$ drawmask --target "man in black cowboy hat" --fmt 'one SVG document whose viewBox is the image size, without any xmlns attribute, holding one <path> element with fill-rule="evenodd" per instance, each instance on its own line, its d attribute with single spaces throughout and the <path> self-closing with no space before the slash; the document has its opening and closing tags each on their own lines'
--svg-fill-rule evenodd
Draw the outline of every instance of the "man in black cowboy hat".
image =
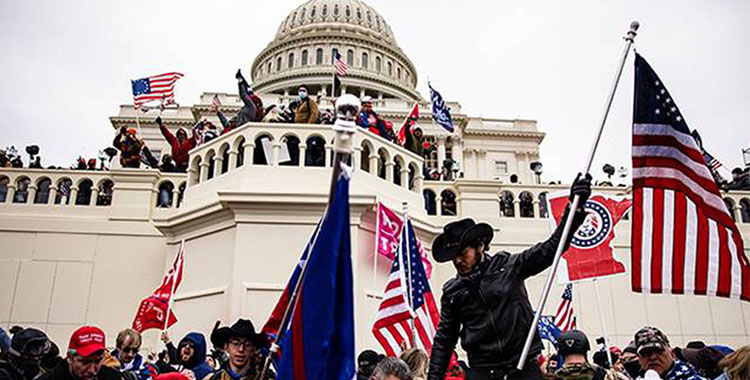
<svg viewBox="0 0 750 380">
<path fill-rule="evenodd" d="M 230 327 L 215 328 L 211 336 L 211 340 L 214 345 L 223 349 L 228 355 L 228 360 L 221 370 L 217 371 L 211 380 L 258 380 L 264 364 L 264 358 L 260 350 L 267 345 L 267 338 L 261 333 L 256 333 L 253 323 L 249 320 L 239 319 Z M 265 379 L 275 379 L 275 374 L 269 369 L 266 374 Z"/>
<path fill-rule="evenodd" d="M 543 348 L 538 333 L 532 343 L 529 360 L 522 371 L 513 370 L 519 359 L 534 316 L 524 283 L 525 279 L 543 271 L 552 264 L 557 245 L 561 239 L 562 228 L 570 210 L 566 210 L 563 220 L 550 238 L 518 254 L 511 254 L 504 251 L 491 256 L 486 252 L 493 237 L 493 228 L 485 223 L 476 224 L 471 218 L 464 219 L 445 225 L 443 233 L 436 238 L 432 246 L 433 257 L 438 262 L 452 261 L 458 273 L 444 285 L 441 301 L 441 314 L 431 353 L 428 380 L 442 380 L 459 337 L 469 360 L 468 380 L 481 379 L 542 379 L 535 359 Z M 575 212 L 571 231 L 575 231 L 585 219 L 584 205 L 590 195 L 590 175 L 583 178 L 578 175 L 571 188 L 570 199 L 579 194 L 581 206 Z M 570 242 L 571 234 L 566 243 L 566 249 Z"/>
</svg>

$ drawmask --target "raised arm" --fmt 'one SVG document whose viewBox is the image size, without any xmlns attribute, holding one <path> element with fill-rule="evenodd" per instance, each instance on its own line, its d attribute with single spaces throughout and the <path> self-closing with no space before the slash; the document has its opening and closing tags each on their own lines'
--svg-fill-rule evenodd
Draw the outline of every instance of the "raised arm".
<svg viewBox="0 0 750 380">
<path fill-rule="evenodd" d="M 156 122 L 158 125 L 162 134 L 167 141 L 170 145 L 170 146 L 175 144 L 176 143 L 176 139 L 175 137 L 168 128 L 164 125 L 160 116 L 156 117 Z"/>
</svg>

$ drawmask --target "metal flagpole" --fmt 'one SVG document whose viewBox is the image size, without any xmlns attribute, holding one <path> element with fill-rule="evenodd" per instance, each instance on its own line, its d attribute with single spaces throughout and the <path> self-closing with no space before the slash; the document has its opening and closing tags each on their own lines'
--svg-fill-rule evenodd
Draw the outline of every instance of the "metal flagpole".
<svg viewBox="0 0 750 380">
<path fill-rule="evenodd" d="M 407 227 L 409 219 L 408 214 L 408 202 L 402 202 L 402 207 L 404 215 L 404 219 L 402 228 L 401 247 L 406 248 L 399 250 L 401 254 L 406 254 L 406 278 L 409 308 L 412 314 L 412 318 L 410 318 L 410 330 L 412 341 L 412 348 L 416 348 L 416 337 L 414 323 L 414 316 L 415 312 L 413 309 L 413 289 L 411 278 L 412 269 L 411 264 L 411 255 L 409 251 L 409 232 Z"/>
<path fill-rule="evenodd" d="M 342 97 L 341 106 L 337 104 L 334 110 L 337 114 L 337 118 L 333 128 L 335 132 L 334 141 L 334 158 L 330 190 L 328 200 L 323 218 L 327 217 L 329 208 L 334 196 L 335 188 L 342 171 L 342 165 L 346 165 L 353 151 L 352 136 L 356 128 L 355 120 L 359 112 L 360 107 L 359 100 L 353 97 L 349 98 Z M 308 264 L 317 242 L 322 222 L 321 222 L 309 246 L 307 258 L 303 263 L 296 283 L 283 316 L 276 339 L 272 342 L 269 354 L 266 358 L 259 379 L 264 379 L 271 363 L 272 358 L 278 351 L 280 347 L 278 344 L 282 339 L 293 312 L 301 285 L 304 280 Z"/>
<path fill-rule="evenodd" d="M 536 332 L 538 322 L 547 300 L 559 263 L 565 243 L 568 239 L 573 219 L 572 213 L 578 208 L 580 197 L 576 194 L 570 205 L 571 213 L 566 220 L 562 233 L 562 236 L 556 250 L 552 267 L 547 277 L 545 285 L 542 294 L 535 310 L 534 317 L 529 330 L 517 367 L 518 370 L 522 370 L 527 360 L 531 345 Z M 638 21 L 633 21 L 630 25 L 630 29 L 624 38 L 626 42 L 616 73 L 615 78 L 609 93 L 603 115 L 586 163 L 585 169 L 583 173 L 588 174 L 592 165 L 594 156 L 601 138 L 607 118 L 624 66 L 627 56 L 634 41 L 639 25 Z"/>
<path fill-rule="evenodd" d="M 592 281 L 594 285 L 597 303 L 597 307 L 600 317 L 602 327 L 603 331 L 604 347 L 606 351 L 608 362 L 612 369 L 613 365 L 611 354 L 609 350 L 609 340 L 605 320 L 605 316 L 603 311 L 601 299 L 598 284 L 597 278 L 594 278 Z"/>
<path fill-rule="evenodd" d="M 377 284 L 377 267 L 379 251 L 380 239 L 379 241 L 380 230 L 379 226 L 380 224 L 381 212 L 380 207 L 380 203 L 376 198 L 376 218 L 375 235 L 376 245 L 374 253 L 373 274 L 373 278 L 372 285 L 374 289 Z"/>
<path fill-rule="evenodd" d="M 174 301 L 174 293 L 176 285 L 177 279 L 177 268 L 173 268 L 173 272 L 171 276 L 172 284 L 170 293 L 170 297 L 166 314 L 163 332 L 166 332 L 168 328 L 169 317 Z M 183 238 L 177 255 L 179 255 L 183 252 L 184 248 L 184 240 Z"/>
</svg>

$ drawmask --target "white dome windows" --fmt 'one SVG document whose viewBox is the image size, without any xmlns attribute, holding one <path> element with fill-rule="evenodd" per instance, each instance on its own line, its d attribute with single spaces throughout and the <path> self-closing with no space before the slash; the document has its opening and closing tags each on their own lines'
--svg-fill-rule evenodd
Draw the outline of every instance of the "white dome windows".
<svg viewBox="0 0 750 380">
<path fill-rule="evenodd" d="M 281 70 L 282 60 L 281 56 L 278 56 L 276 60 L 276 72 L 280 71 Z"/>
<path fill-rule="evenodd" d="M 375 71 L 378 73 L 380 73 L 382 68 L 382 60 L 379 56 L 375 58 Z"/>
<path fill-rule="evenodd" d="M 351 11 L 349 6 L 347 5 L 345 9 L 345 14 L 346 18 L 350 18 L 351 16 Z"/>
<path fill-rule="evenodd" d="M 317 48 L 316 52 L 316 56 L 315 61 L 316 65 L 322 65 L 323 63 L 323 49 L 321 48 Z"/>
<path fill-rule="evenodd" d="M 362 69 L 368 69 L 368 54 L 365 52 L 363 52 L 361 56 L 361 65 Z"/>
<path fill-rule="evenodd" d="M 346 57 L 347 61 L 347 65 L 350 66 L 350 67 L 354 65 L 354 51 L 351 49 L 350 48 L 347 52 L 347 56 Z"/>
<path fill-rule="evenodd" d="M 306 49 L 302 51 L 301 58 L 301 66 L 307 66 L 308 64 L 308 62 L 309 54 L 307 49 Z"/>
</svg>

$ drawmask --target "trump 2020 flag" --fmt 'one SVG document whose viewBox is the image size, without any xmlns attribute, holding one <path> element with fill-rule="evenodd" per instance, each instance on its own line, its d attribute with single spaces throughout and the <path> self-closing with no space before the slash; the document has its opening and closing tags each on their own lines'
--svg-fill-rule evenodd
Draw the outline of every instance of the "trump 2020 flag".
<svg viewBox="0 0 750 380">
<path fill-rule="evenodd" d="M 149 296 L 141 301 L 135 318 L 132 325 L 133 329 L 140 332 L 150 329 L 165 329 L 177 322 L 177 319 L 170 307 L 170 303 L 174 293 L 181 283 L 184 263 L 184 241 L 181 245 L 170 269 L 163 279 L 161 285 Z M 168 314 L 168 323 L 165 324 L 167 316 Z"/>
<path fill-rule="evenodd" d="M 446 105 L 440 93 L 437 91 L 428 83 L 432 105 L 432 115 L 434 120 L 443 127 L 450 132 L 454 132 L 454 128 L 450 112 L 450 108 Z"/>
<path fill-rule="evenodd" d="M 541 338 L 556 344 L 558 337 L 563 333 L 560 329 L 552 320 L 552 316 L 541 316 L 538 323 L 538 331 Z"/>
<path fill-rule="evenodd" d="M 347 170 L 342 170 L 342 175 L 338 178 L 333 199 L 321 224 L 318 238 L 313 243 L 308 256 L 305 270 L 302 275 L 297 297 L 293 304 L 291 320 L 281 339 L 281 357 L 278 363 L 278 379 L 301 380 L 351 380 L 355 374 L 353 284 L 349 217 L 349 175 Z"/>
<path fill-rule="evenodd" d="M 625 269 L 624 264 L 616 259 L 611 242 L 615 237 L 614 228 L 632 205 L 632 201 L 625 198 L 613 198 L 600 194 L 592 194 L 585 206 L 586 216 L 584 222 L 574 234 L 570 247 L 562 256 L 562 264 L 559 268 L 558 274 L 560 282 L 564 283 L 624 273 Z M 569 202 L 568 194 L 559 193 L 550 196 L 549 203 L 555 227 L 559 223 Z"/>
</svg>

